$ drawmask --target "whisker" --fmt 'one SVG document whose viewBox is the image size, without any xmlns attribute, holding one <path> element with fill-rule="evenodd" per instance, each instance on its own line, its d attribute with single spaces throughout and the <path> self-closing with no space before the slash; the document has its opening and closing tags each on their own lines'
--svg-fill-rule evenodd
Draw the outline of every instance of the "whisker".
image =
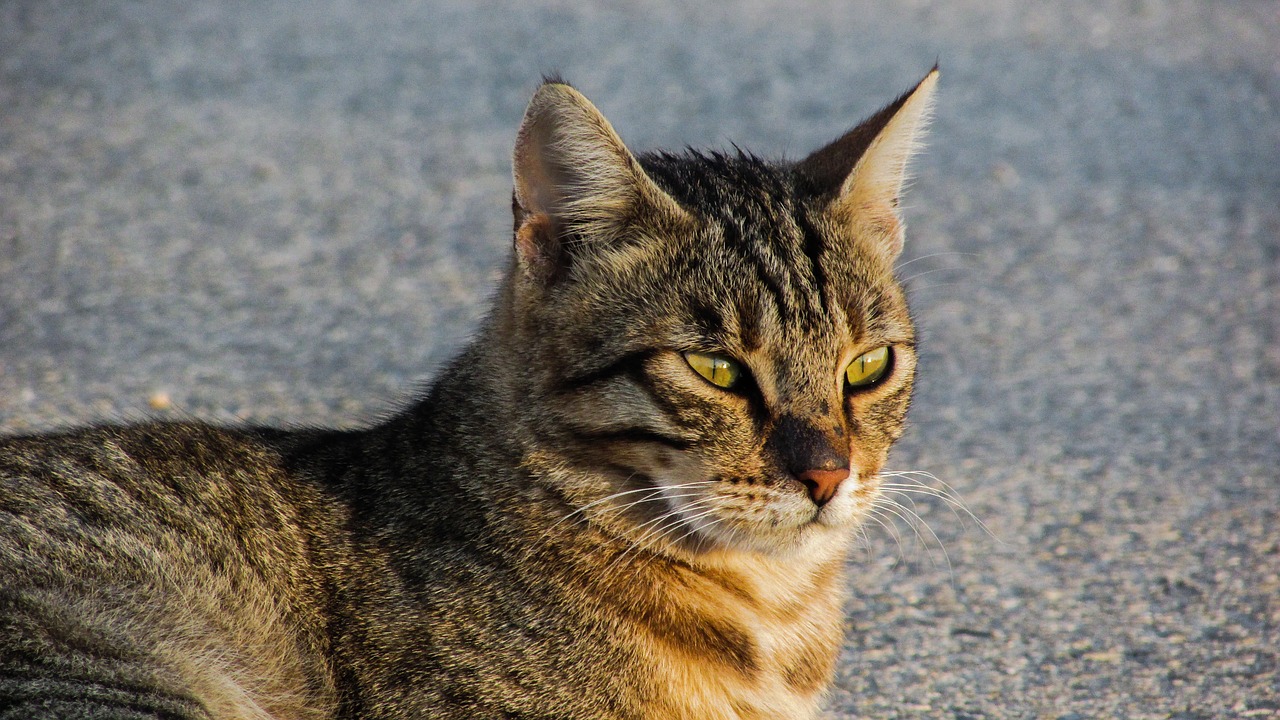
<svg viewBox="0 0 1280 720">
<path fill-rule="evenodd" d="M 912 510 L 918 514 L 919 508 L 912 494 L 900 489 L 882 485 L 880 489 L 884 492 L 893 493 L 901 496 L 906 503 L 910 505 Z M 895 503 L 904 507 L 901 501 L 894 500 Z"/>
<path fill-rule="evenodd" d="M 673 511 L 644 524 L 639 528 L 646 528 L 638 540 L 632 540 L 626 537 L 627 543 L 625 549 L 614 558 L 604 569 L 603 573 L 607 576 L 617 567 L 623 564 L 625 558 L 632 553 L 640 550 L 642 543 L 646 543 L 649 538 L 660 535 L 667 530 L 661 524 L 677 516 L 677 520 L 673 525 L 678 526 L 678 511 Z"/>
<path fill-rule="evenodd" d="M 721 522 L 724 518 L 716 518 L 712 522 L 705 524 L 701 529 L 695 526 L 679 538 L 676 539 L 670 543 L 675 544 L 680 542 L 697 530 L 709 528 Z M 678 522 L 662 530 L 662 534 L 672 532 L 678 528 L 691 524 L 690 520 L 699 518 L 704 516 L 709 513 L 705 512 L 691 519 L 682 519 Z M 644 559 L 643 564 L 636 566 L 632 571 L 637 572 L 642 571 L 658 559 L 659 555 L 656 553 L 651 553 L 648 557 Z M 698 550 L 700 550 L 708 537 L 704 534 L 698 540 Z M 653 537 L 651 541 L 656 541 L 658 537 Z"/>
<path fill-rule="evenodd" d="M 959 492 L 951 485 L 934 474 L 927 471 L 917 470 L 886 470 L 879 473 L 882 475 L 889 475 L 898 477 L 904 479 L 910 479 L 915 482 L 922 482 L 916 476 L 922 476 L 933 482 L 937 483 L 954 496 L 959 498 Z"/>
<path fill-rule="evenodd" d="M 694 533 L 709 528 L 722 521 L 724 518 L 716 518 L 711 522 L 699 527 L 695 521 L 709 514 L 716 512 L 719 508 L 711 508 L 711 509 L 698 515 L 688 518 L 682 519 L 684 524 L 690 526 L 690 530 L 673 541 L 673 544 L 678 544 Z"/>
<path fill-rule="evenodd" d="M 932 488 L 894 483 L 883 483 L 880 487 L 882 491 L 891 492 L 907 495 L 922 495 L 939 499 L 945 502 L 949 511 L 959 520 L 964 521 L 958 510 L 967 510 L 962 504 L 942 492 Z M 913 508 L 917 507 L 911 499 Z"/>
<path fill-rule="evenodd" d="M 970 270 L 970 268 L 955 266 L 952 267 L 943 267 L 922 271 L 911 276 L 900 280 L 901 284 L 905 285 L 916 279 L 940 272 Z"/>
<path fill-rule="evenodd" d="M 667 486 L 657 486 L 634 489 L 611 494 L 586 504 L 568 513 L 549 528 L 548 531 L 569 519 L 595 506 L 614 500 L 623 496 L 645 492 L 660 495 L 667 490 L 677 490 L 716 484 L 713 481 L 704 480 Z M 635 476 L 633 474 L 628 480 Z"/>
<path fill-rule="evenodd" d="M 643 492 L 659 494 L 669 490 L 679 490 L 715 484 L 714 481 L 706 480 L 692 482 L 666 486 L 658 485 L 619 492 L 606 496 L 581 507 L 576 512 L 580 512 L 596 505 L 613 500 L 617 499 L 624 496 Z"/>
<path fill-rule="evenodd" d="M 653 536 L 654 532 L 660 532 L 661 523 L 666 520 L 673 517 L 679 517 L 686 510 L 690 508 L 698 508 L 711 502 L 709 498 L 704 499 L 690 503 L 681 508 L 673 508 L 668 512 L 658 517 L 636 526 L 635 530 L 645 530 L 641 537 L 631 542 L 632 547 L 641 546 L 641 543 Z M 655 529 L 651 531 L 645 529 L 651 526 Z"/>
<path fill-rule="evenodd" d="M 586 511 L 592 508 L 626 496 L 642 493 L 647 493 L 644 497 L 637 501 L 615 508 L 608 508 L 614 512 L 620 512 L 630 507 L 647 502 L 659 500 L 665 496 L 666 491 L 671 490 L 689 489 L 716 484 L 711 480 L 699 480 L 686 483 L 682 483 L 666 486 L 653 486 L 639 488 L 612 493 L 575 509 L 559 519 L 544 531 L 539 539 L 544 539 L 561 524 L 577 516 L 583 516 Z M 633 473 L 628 479 L 634 477 Z"/>
<path fill-rule="evenodd" d="M 860 522 L 855 528 L 856 540 L 856 544 L 860 546 L 864 555 L 863 562 L 871 560 L 871 540 L 866 530 L 865 523 Z"/>
<path fill-rule="evenodd" d="M 690 529 L 678 538 L 670 540 L 668 535 L 668 542 L 673 545 L 681 542 L 694 533 L 713 526 L 722 521 L 722 518 L 717 518 L 701 527 L 695 521 L 719 511 L 718 507 L 713 506 L 708 509 L 689 517 L 681 517 L 678 522 L 662 530 L 658 533 L 650 536 L 640 549 L 646 550 L 665 535 L 673 532 L 677 529 L 688 525 Z M 644 567 L 653 561 L 656 554 L 647 559 Z"/>
<path fill-rule="evenodd" d="M 672 499 L 696 497 L 701 497 L 702 493 L 691 493 L 669 494 L 660 492 L 650 496 L 618 506 L 612 506 L 606 509 L 611 512 L 620 512 L 645 503 Z"/>
<path fill-rule="evenodd" d="M 709 535 L 704 532 L 698 539 L 698 543 L 696 547 L 696 552 L 701 552 L 709 539 Z M 724 518 L 717 518 L 707 524 L 701 529 L 706 530 L 724 521 Z M 736 535 L 737 533 L 736 529 L 730 528 L 730 535 Z"/>
<path fill-rule="evenodd" d="M 629 541 L 629 546 L 616 558 L 609 565 L 605 570 L 606 574 L 610 572 L 624 560 L 626 556 L 634 551 L 642 552 L 664 534 L 674 527 L 679 527 L 684 521 L 680 516 L 682 512 L 692 509 L 699 509 L 712 503 L 711 498 L 704 498 L 687 504 L 684 508 L 676 508 L 669 512 L 640 525 L 635 529 L 644 531 L 638 539 Z M 669 527 L 665 527 L 661 524 L 674 516 L 678 521 Z M 714 512 L 714 508 L 706 512 Z"/>
<path fill-rule="evenodd" d="M 946 502 L 955 509 L 963 512 L 989 536 L 1001 544 L 1005 544 L 976 514 L 971 511 L 961 495 L 953 486 L 928 471 L 906 470 L 904 471 L 882 471 L 877 475 L 882 478 L 895 478 L 909 482 L 920 491 L 928 491 Z M 932 487 L 920 479 L 922 477 L 938 484 L 941 488 Z M 882 487 L 890 487 L 895 484 L 883 484 Z M 897 489 L 908 490 L 904 486 Z"/>
<path fill-rule="evenodd" d="M 899 559 L 903 564 L 907 563 L 904 548 L 902 544 L 901 536 L 897 529 L 896 524 L 892 522 L 880 512 L 880 508 L 874 506 L 867 510 L 868 517 L 878 523 L 894 539 L 898 549 L 898 555 Z"/>
<path fill-rule="evenodd" d="M 932 565 L 936 568 L 937 566 L 927 539 L 920 533 L 919 526 L 923 526 L 942 553 L 949 573 L 954 583 L 954 570 L 944 543 L 932 529 L 926 521 L 911 509 L 885 496 L 880 497 L 886 501 L 881 507 L 899 517 L 911 527 L 925 549 Z"/>
<path fill-rule="evenodd" d="M 910 292 L 913 294 L 932 289 L 958 286 L 965 285 L 969 285 L 970 283 L 963 281 L 957 281 L 953 282 L 935 283 L 928 285 L 910 288 Z"/>
<path fill-rule="evenodd" d="M 895 271 L 900 272 L 906 267 L 916 262 L 927 259 L 944 256 L 971 257 L 980 257 L 979 253 L 974 253 L 955 251 L 946 251 L 942 252 L 937 252 L 914 258 L 902 263 L 895 267 Z"/>
<path fill-rule="evenodd" d="M 896 499 L 890 500 L 896 507 L 907 513 L 920 522 L 930 532 L 941 549 L 943 545 L 936 534 L 929 525 L 919 513 L 919 507 L 915 502 L 913 497 L 909 494 L 912 490 L 907 490 L 890 488 L 885 491 L 900 496 L 906 500 L 907 505 Z M 954 508 L 949 508 L 958 519 L 959 515 L 955 512 Z"/>
<path fill-rule="evenodd" d="M 683 526 L 688 526 L 692 529 L 673 542 L 677 543 L 699 529 L 696 521 L 702 518 L 717 512 L 720 508 L 712 506 L 707 509 L 694 515 L 680 518 L 680 522 L 673 526 L 673 529 Z"/>
<path fill-rule="evenodd" d="M 912 529 L 915 538 L 925 550 L 926 554 L 929 558 L 931 565 L 937 567 L 936 561 L 932 555 L 932 549 L 925 538 L 908 516 L 901 512 L 899 506 L 889 501 L 887 501 L 879 507 L 896 521 L 890 521 L 890 524 L 896 526 L 898 521 L 902 522 Z M 900 556 L 904 564 L 908 562 L 905 556 L 901 554 L 901 543 L 899 540 Z"/>
</svg>

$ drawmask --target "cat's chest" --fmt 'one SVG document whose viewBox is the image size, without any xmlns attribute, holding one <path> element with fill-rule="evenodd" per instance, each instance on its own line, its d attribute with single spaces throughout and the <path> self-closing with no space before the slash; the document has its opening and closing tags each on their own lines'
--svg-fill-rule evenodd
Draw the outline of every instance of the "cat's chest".
<svg viewBox="0 0 1280 720">
<path fill-rule="evenodd" d="M 663 697 L 653 718 L 773 718 L 793 720 L 814 717 L 830 681 L 842 634 L 841 609 L 843 597 L 838 562 L 789 574 L 782 568 L 749 568 L 745 574 L 726 567 L 705 573 L 698 581 L 690 580 L 671 609 L 672 617 L 660 618 L 649 627 L 656 689 Z"/>
</svg>

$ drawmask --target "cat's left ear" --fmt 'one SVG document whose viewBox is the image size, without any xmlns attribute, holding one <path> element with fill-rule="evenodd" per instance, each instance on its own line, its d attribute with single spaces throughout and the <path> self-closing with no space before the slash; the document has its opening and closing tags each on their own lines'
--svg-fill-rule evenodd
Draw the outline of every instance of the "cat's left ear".
<svg viewBox="0 0 1280 720">
<path fill-rule="evenodd" d="M 907 175 L 907 163 L 921 145 L 924 132 L 932 111 L 934 93 L 939 74 L 936 65 L 915 87 L 840 138 L 799 162 L 795 169 L 810 185 L 814 194 L 828 201 L 828 211 L 857 235 L 870 235 L 895 259 L 901 252 L 904 240 L 904 226 L 899 209 L 900 197 Z"/>
</svg>

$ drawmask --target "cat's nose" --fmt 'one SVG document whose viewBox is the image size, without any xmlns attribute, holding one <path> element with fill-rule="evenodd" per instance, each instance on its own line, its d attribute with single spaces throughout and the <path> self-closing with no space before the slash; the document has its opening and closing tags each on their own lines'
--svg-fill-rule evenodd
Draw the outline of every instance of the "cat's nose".
<svg viewBox="0 0 1280 720">
<path fill-rule="evenodd" d="M 805 471 L 795 476 L 807 488 L 809 495 L 815 504 L 821 507 L 833 498 L 840 484 L 850 476 L 850 470 L 846 468 L 826 469 L 816 468 Z"/>
<path fill-rule="evenodd" d="M 833 498 L 839 486 L 850 474 L 847 441 L 840 441 L 810 420 L 792 415 L 784 415 L 776 422 L 770 437 L 770 446 L 777 454 L 782 466 L 798 482 L 806 487 L 809 495 L 815 504 L 822 506 Z"/>
</svg>

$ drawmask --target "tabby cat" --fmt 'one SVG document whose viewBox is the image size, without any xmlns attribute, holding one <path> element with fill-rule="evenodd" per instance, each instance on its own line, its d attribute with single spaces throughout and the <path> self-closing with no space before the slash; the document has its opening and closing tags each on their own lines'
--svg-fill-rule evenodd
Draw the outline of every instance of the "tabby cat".
<svg viewBox="0 0 1280 720">
<path fill-rule="evenodd" d="M 810 718 L 817 713 L 841 643 L 845 552 L 876 497 L 887 450 L 903 429 L 916 362 L 913 328 L 893 267 L 904 240 L 898 202 L 906 166 L 926 122 L 937 77 L 936 68 L 913 89 L 842 137 L 799 162 L 768 162 L 747 153 L 632 154 L 589 100 L 561 81 L 542 84 L 524 116 L 514 151 L 514 250 L 493 309 L 472 342 L 419 401 L 374 428 L 353 431 L 218 427 L 197 423 L 149 423 L 0 439 L 0 718 Z"/>
</svg>

